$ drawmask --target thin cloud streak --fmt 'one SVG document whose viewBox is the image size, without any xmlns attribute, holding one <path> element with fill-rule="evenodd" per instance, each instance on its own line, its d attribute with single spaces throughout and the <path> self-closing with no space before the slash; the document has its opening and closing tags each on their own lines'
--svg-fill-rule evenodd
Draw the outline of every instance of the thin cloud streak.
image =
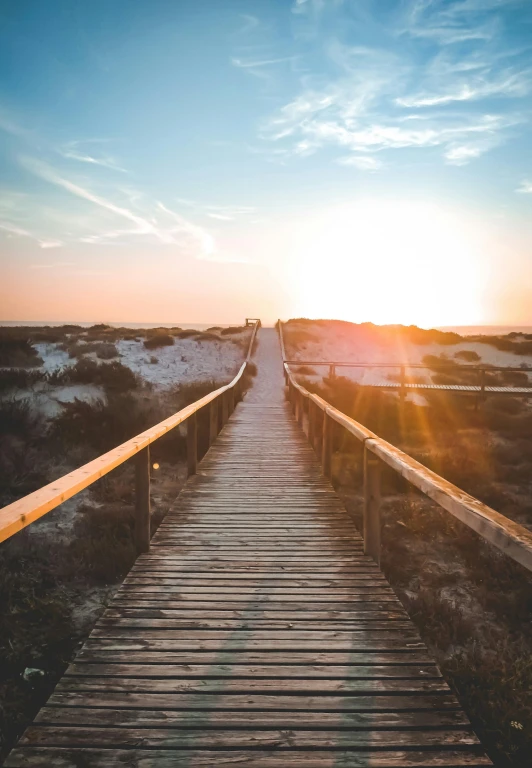
<svg viewBox="0 0 532 768">
<path fill-rule="evenodd" d="M 0 223 L 0 229 L 11 235 L 28 238 L 37 242 L 42 249 L 62 247 L 63 242 L 58 240 L 47 240 L 39 237 L 27 230 L 15 224 L 4 221 Z"/>
</svg>

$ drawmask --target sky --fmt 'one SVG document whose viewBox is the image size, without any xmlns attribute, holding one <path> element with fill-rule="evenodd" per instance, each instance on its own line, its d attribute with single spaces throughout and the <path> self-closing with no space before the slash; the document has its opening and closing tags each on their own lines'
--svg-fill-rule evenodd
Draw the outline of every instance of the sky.
<svg viewBox="0 0 532 768">
<path fill-rule="evenodd" d="M 90 0 L 4 0 L 0 7 L 0 297 L 0 320 L 231 323 L 255 315 L 267 322 L 299 316 L 420 325 L 532 324 L 532 2 L 528 0 Z"/>
</svg>

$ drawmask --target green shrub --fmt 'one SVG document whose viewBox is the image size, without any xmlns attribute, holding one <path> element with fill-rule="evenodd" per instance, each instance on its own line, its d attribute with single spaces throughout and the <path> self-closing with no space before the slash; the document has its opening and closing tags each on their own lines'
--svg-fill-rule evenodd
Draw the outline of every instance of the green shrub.
<svg viewBox="0 0 532 768">
<path fill-rule="evenodd" d="M 232 335 L 241 333 L 247 329 L 243 326 L 232 326 L 234 327 L 229 327 L 223 328 L 220 332 L 221 335 Z"/>
<path fill-rule="evenodd" d="M 184 339 L 190 338 L 198 336 L 201 332 L 193 329 L 187 329 L 177 332 L 175 335 L 177 338 Z"/>
<path fill-rule="evenodd" d="M 480 355 L 473 350 L 460 350 L 454 354 L 455 359 L 463 360 L 467 362 L 477 362 L 481 360 Z"/>
<path fill-rule="evenodd" d="M 0 392 L 4 392 L 11 389 L 25 389 L 33 387 L 36 384 L 42 382 L 46 379 L 46 374 L 42 371 L 12 368 L 0 369 Z"/>
<path fill-rule="evenodd" d="M 113 358 L 118 357 L 119 353 L 116 347 L 113 343 L 103 343 L 94 346 L 98 347 L 94 350 L 96 353 L 98 358 L 104 360 L 108 360 Z"/>
<path fill-rule="evenodd" d="M 19 367 L 34 367 L 42 364 L 42 360 L 27 338 L 12 338 L 2 334 L 0 337 L 0 366 Z"/>
<path fill-rule="evenodd" d="M 136 389 L 139 383 L 138 379 L 128 367 L 117 361 L 110 363 L 99 363 L 90 359 L 81 359 L 73 366 L 48 375 L 48 379 L 51 384 L 92 384 L 103 387 L 106 391 L 118 393 Z"/>
<path fill-rule="evenodd" d="M 151 426 L 157 421 L 149 411 L 142 408 L 134 397 L 128 393 L 118 393 L 107 390 L 107 402 L 100 400 L 86 402 L 76 399 L 71 403 L 62 403 L 62 413 L 53 420 L 52 437 L 60 444 L 77 445 L 81 444 L 101 453 L 119 445 Z"/>
<path fill-rule="evenodd" d="M 170 346 L 174 344 L 174 338 L 168 334 L 163 334 L 161 333 L 145 339 L 144 344 L 145 349 L 154 349 L 166 346 Z"/>
<path fill-rule="evenodd" d="M 42 431 L 43 425 L 42 420 L 38 414 L 32 409 L 29 399 L 16 400 L 13 399 L 0 401 L 0 434 L 3 436 L 9 435 L 27 439 L 31 438 L 35 434 Z"/>
</svg>

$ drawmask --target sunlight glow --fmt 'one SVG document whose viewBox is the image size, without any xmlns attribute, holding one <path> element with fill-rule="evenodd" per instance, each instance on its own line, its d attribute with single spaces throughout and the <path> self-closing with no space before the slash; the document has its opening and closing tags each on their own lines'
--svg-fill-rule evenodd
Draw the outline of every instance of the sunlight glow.
<svg viewBox="0 0 532 768">
<path fill-rule="evenodd" d="M 297 303 L 296 316 L 335 318 L 359 322 L 416 324 L 424 327 L 449 324 L 474 324 L 482 320 L 481 298 L 484 285 L 484 270 L 477 247 L 463 223 L 455 216 L 429 203 L 365 201 L 335 208 L 305 224 L 305 232 L 297 243 L 292 276 Z"/>
</svg>

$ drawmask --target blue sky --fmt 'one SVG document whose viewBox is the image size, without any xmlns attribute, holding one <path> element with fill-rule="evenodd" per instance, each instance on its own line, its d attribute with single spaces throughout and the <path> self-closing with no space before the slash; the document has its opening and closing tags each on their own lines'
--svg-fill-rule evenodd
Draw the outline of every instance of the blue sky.
<svg viewBox="0 0 532 768">
<path fill-rule="evenodd" d="M 529 135 L 532 106 L 532 4 L 527 0 L 149 0 L 16 0 L 7 0 L 0 11 L 0 107 L 0 265 L 4 276 L 3 319 L 93 319 L 155 321 L 233 321 L 243 313 L 268 317 L 335 314 L 347 319 L 445 324 L 484 322 L 532 323 L 532 142 Z M 364 300 L 353 301 L 353 285 L 363 292 Z"/>
</svg>

